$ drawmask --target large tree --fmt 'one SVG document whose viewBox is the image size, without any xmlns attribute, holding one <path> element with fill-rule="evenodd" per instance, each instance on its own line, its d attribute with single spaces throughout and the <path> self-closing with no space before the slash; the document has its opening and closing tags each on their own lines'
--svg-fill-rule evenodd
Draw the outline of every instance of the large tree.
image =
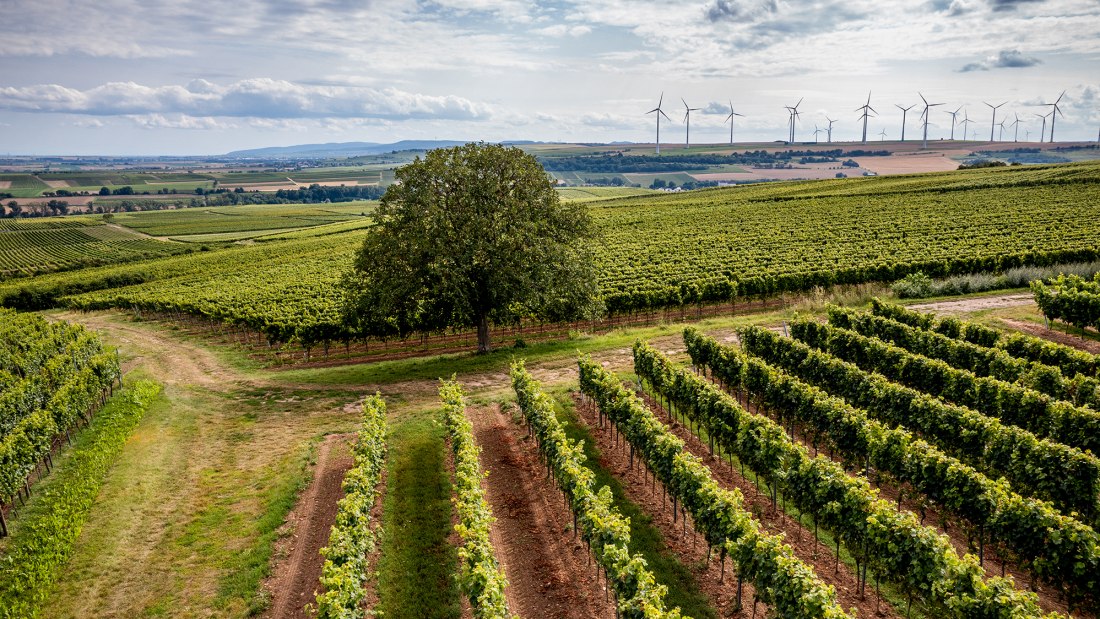
<svg viewBox="0 0 1100 619">
<path fill-rule="evenodd" d="M 586 206 L 560 202 L 551 180 L 534 157 L 516 148 L 480 143 L 432 151 L 396 171 L 396 182 L 389 187 L 374 215 L 376 224 L 366 238 L 345 281 L 347 296 L 345 319 L 352 331 L 363 335 L 388 336 L 440 330 L 449 327 L 477 327 L 479 352 L 489 351 L 489 324 L 513 324 L 524 316 L 556 321 L 590 317 L 601 310 L 590 244 L 595 233 Z"/>
</svg>

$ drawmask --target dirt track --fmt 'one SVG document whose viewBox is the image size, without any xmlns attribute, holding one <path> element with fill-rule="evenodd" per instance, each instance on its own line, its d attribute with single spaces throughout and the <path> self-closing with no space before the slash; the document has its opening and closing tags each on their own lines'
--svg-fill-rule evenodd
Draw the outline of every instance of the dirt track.
<svg viewBox="0 0 1100 619">
<path fill-rule="evenodd" d="M 319 446 L 311 484 L 301 493 L 298 503 L 288 516 L 284 528 L 289 534 L 277 550 L 277 554 L 286 554 L 286 559 L 278 562 L 273 576 L 264 586 L 272 595 L 272 605 L 264 616 L 273 619 L 308 619 L 312 616 L 306 611 L 306 605 L 314 601 L 324 560 L 318 551 L 327 545 L 331 529 L 335 521 L 338 501 L 344 496 L 342 482 L 345 474 L 354 465 L 349 443 L 354 438 L 352 434 L 326 436 Z"/>
<path fill-rule="evenodd" d="M 603 583 L 597 584 L 596 575 L 583 542 L 573 540 L 571 517 L 552 481 L 546 478 L 537 456 L 537 448 L 524 429 L 495 406 L 468 409 L 468 415 L 474 427 L 475 439 L 481 449 L 480 465 L 487 473 L 486 494 L 495 518 L 491 533 L 494 548 L 509 580 L 507 592 L 510 610 L 522 617 L 539 617 L 561 619 L 580 619 L 592 617 L 615 618 L 614 606 L 605 600 Z"/>
</svg>

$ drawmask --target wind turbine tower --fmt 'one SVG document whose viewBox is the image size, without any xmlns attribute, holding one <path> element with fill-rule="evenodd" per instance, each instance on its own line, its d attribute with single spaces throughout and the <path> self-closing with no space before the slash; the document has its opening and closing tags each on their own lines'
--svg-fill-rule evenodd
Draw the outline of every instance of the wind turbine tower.
<svg viewBox="0 0 1100 619">
<path fill-rule="evenodd" d="M 867 139 L 867 126 L 869 115 L 869 113 L 878 113 L 869 105 L 871 94 L 869 90 L 867 101 L 865 105 L 858 108 L 854 111 L 861 111 L 863 112 L 860 118 L 863 120 L 862 143 L 866 145 Z"/>
<path fill-rule="evenodd" d="M 930 108 L 944 104 L 942 103 L 929 104 L 922 94 L 918 92 L 918 93 L 925 105 L 922 115 L 924 119 L 923 130 L 923 149 L 927 149 L 927 136 L 930 117 Z"/>
<path fill-rule="evenodd" d="M 794 107 L 785 106 L 789 113 L 789 143 L 794 143 L 795 139 L 795 129 L 797 118 L 800 114 L 798 108 L 805 97 L 799 99 L 799 101 Z"/>
<path fill-rule="evenodd" d="M 836 121 L 826 116 L 826 120 L 827 120 L 829 124 L 827 130 L 827 139 L 828 143 L 832 143 L 831 134 L 833 125 Z"/>
<path fill-rule="evenodd" d="M 688 149 L 690 145 L 690 112 L 699 110 L 702 108 L 690 108 L 684 99 L 682 99 L 685 109 L 685 116 L 684 121 L 686 124 L 685 147 L 683 148 Z"/>
<path fill-rule="evenodd" d="M 982 102 L 993 110 L 993 118 L 991 122 L 991 129 L 990 142 L 994 142 L 994 131 L 996 127 L 996 110 L 1000 107 L 1006 104 L 1007 102 L 994 106 L 986 102 Z"/>
<path fill-rule="evenodd" d="M 820 128 L 819 128 L 817 124 L 815 124 L 814 136 L 815 138 L 815 144 L 819 143 L 818 142 L 818 136 L 821 132 L 825 132 L 825 130 Z"/>
<path fill-rule="evenodd" d="M 1014 128 L 1014 142 L 1018 142 L 1018 133 L 1020 121 L 1018 114 L 1014 112 L 1015 120 L 1011 124 Z"/>
<path fill-rule="evenodd" d="M 1058 104 L 1064 96 L 1066 91 L 1063 91 L 1056 101 L 1054 103 L 1046 104 L 1041 104 L 1045 106 L 1052 106 L 1052 111 L 1050 112 L 1051 120 L 1051 129 L 1049 142 L 1054 143 L 1054 136 L 1055 120 L 1057 115 L 1063 115 L 1058 105 Z"/>
<path fill-rule="evenodd" d="M 732 146 L 734 143 L 734 117 L 736 116 L 743 117 L 743 114 L 736 113 L 733 107 L 731 99 L 730 102 L 730 113 L 727 117 L 726 120 L 730 122 L 730 145 Z"/>
<path fill-rule="evenodd" d="M 903 110 L 903 120 L 901 133 L 901 137 L 900 141 L 903 142 L 905 141 L 905 130 L 906 118 L 907 112 L 915 106 L 915 104 L 908 107 L 902 107 L 901 105 L 895 104 L 897 108 Z"/>
<path fill-rule="evenodd" d="M 963 127 L 963 140 L 965 141 L 967 138 L 967 126 L 972 123 L 976 122 L 969 119 L 968 116 L 968 111 L 964 109 L 964 119 L 960 123 Z"/>
<path fill-rule="evenodd" d="M 1041 118 L 1043 122 L 1039 142 L 1042 143 L 1046 134 L 1046 124 L 1047 114 L 1033 114 L 1037 117 Z"/>
<path fill-rule="evenodd" d="M 663 111 L 660 106 L 663 104 L 663 93 L 662 91 L 658 106 L 646 113 L 656 113 L 656 154 L 660 154 L 660 148 L 659 133 L 661 116 L 664 116 L 666 120 L 672 121 Z"/>
<path fill-rule="evenodd" d="M 952 117 L 952 121 L 951 136 L 950 138 L 953 142 L 954 138 L 954 135 L 956 123 L 957 115 L 962 108 L 962 106 L 952 112 L 945 112 Z"/>
</svg>

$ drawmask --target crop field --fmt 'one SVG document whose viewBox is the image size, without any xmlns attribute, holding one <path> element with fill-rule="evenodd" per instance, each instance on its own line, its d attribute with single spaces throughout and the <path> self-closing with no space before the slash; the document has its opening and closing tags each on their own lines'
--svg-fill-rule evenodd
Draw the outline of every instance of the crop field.
<svg viewBox="0 0 1100 619">
<path fill-rule="evenodd" d="M 152 239 L 120 227 L 101 225 L 63 225 L 55 227 L 35 226 L 11 229 L 0 228 L 0 278 L 106 264 L 136 261 L 182 253 L 189 250 L 185 245 Z"/>
<path fill-rule="evenodd" d="M 575 201 L 586 202 L 633 196 L 651 195 L 655 191 L 643 188 L 619 187 L 568 187 L 557 189 L 559 195 L 563 201 Z"/>
<path fill-rule="evenodd" d="M 0 310 L 0 617 L 356 617 L 367 611 L 394 619 L 641 617 L 664 619 L 750 617 L 937 619 L 945 617 L 1090 618 L 1100 612 L 1100 412 L 1100 345 L 1092 328 L 1063 333 L 1042 325 L 1044 306 L 1017 292 L 928 303 L 919 311 L 839 288 L 779 300 L 777 294 L 895 279 L 918 270 L 935 276 L 1100 258 L 1100 162 L 874 178 L 784 183 L 672 193 L 626 188 L 561 188 L 562 200 L 583 201 L 598 229 L 598 276 L 611 317 L 652 316 L 664 308 L 664 320 L 625 322 L 603 334 L 581 322 L 548 339 L 515 329 L 493 353 L 403 351 L 375 362 L 339 354 L 344 345 L 383 349 L 385 342 L 359 341 L 341 325 L 341 279 L 371 228 L 374 203 L 236 206 L 58 218 L 0 219 L 0 265 L 20 260 L 65 268 L 63 250 L 114 258 L 133 242 L 182 253 L 0 281 L 0 305 L 43 313 Z M 1098 282 L 1062 279 L 1055 297 L 1093 295 Z"/>
<path fill-rule="evenodd" d="M 349 203 L 314 205 L 249 205 L 226 207 L 196 208 L 123 214 L 115 215 L 115 221 L 119 224 L 150 235 L 181 238 L 187 235 L 228 234 L 262 231 L 295 229 L 357 219 L 373 210 L 375 202 L 355 202 Z"/>
<path fill-rule="evenodd" d="M 826 182 L 807 182 L 632 197 L 593 202 L 593 215 L 602 235 L 597 258 L 605 302 L 611 314 L 723 301 L 836 284 L 892 281 L 919 270 L 934 276 L 1003 269 L 1024 264 L 1049 264 L 1096 259 L 1100 254 L 1100 163 Z M 50 298 L 80 308 L 141 307 L 180 311 L 240 324 L 265 333 L 271 341 L 323 342 L 345 337 L 338 325 L 338 280 L 362 236 L 359 231 L 322 237 L 318 242 L 265 243 L 265 248 L 238 248 L 223 255 L 175 257 L 140 265 L 87 270 L 78 281 L 64 274 L 0 286 L 0 298 Z M 252 225 L 227 214 L 204 214 L 199 210 L 140 214 L 163 217 L 164 226 L 143 228 L 163 234 L 172 231 L 238 232 Z M 289 227 L 273 219 L 327 222 L 354 219 L 355 206 L 316 205 L 282 218 L 260 218 L 276 229 Z M 289 289 L 311 290 L 308 303 L 282 293 Z M 173 217 L 198 218 L 211 222 L 208 230 L 192 220 L 178 224 Z M 143 274 L 140 285 L 123 286 L 137 271 Z M 324 246 L 329 255 L 311 259 L 313 248 Z M 255 300 L 283 298 L 278 307 Z"/>
</svg>

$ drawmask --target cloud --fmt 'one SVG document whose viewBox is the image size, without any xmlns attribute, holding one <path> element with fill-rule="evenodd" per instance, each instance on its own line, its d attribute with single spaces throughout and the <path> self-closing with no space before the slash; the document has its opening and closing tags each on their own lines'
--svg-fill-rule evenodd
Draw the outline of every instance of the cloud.
<svg viewBox="0 0 1100 619">
<path fill-rule="evenodd" d="M 997 54 L 989 57 L 982 61 L 969 63 L 960 68 L 958 72 L 986 71 L 997 68 L 1025 68 L 1035 66 L 1043 62 L 1035 57 L 1026 56 L 1018 50 L 1003 50 Z"/>
<path fill-rule="evenodd" d="M 1023 4 L 1034 4 L 1043 2 L 1046 0 L 990 0 L 991 7 L 993 11 L 998 12 L 1014 11 Z"/>
<path fill-rule="evenodd" d="M 593 30 L 589 25 L 577 25 L 571 26 L 564 24 L 558 24 L 538 29 L 531 31 L 537 34 L 553 37 L 561 37 L 565 36 L 578 37 L 588 34 Z"/>
<path fill-rule="evenodd" d="M 208 117 L 196 117 L 179 114 L 165 115 L 156 113 L 143 115 L 132 115 L 126 116 L 138 126 L 144 129 L 175 129 L 198 130 L 211 130 L 231 128 L 233 125 L 221 122 L 214 118 Z"/>
<path fill-rule="evenodd" d="M 930 0 L 928 5 L 933 12 L 945 14 L 950 17 L 957 17 L 972 12 L 975 8 L 970 4 L 963 0 Z"/>
<path fill-rule="evenodd" d="M 0 88 L 0 109 L 25 112 L 82 114 L 96 116 L 137 115 L 151 118 L 150 123 L 166 122 L 151 115 L 176 114 L 189 117 L 322 118 L 371 118 L 397 120 L 432 118 L 459 120 L 486 120 L 492 115 L 488 106 L 454 95 L 441 96 L 412 93 L 392 88 L 375 89 L 366 87 L 307 85 L 266 78 L 254 78 L 223 86 L 199 79 L 185 85 L 147 86 L 131 82 L 112 82 L 86 90 L 79 90 L 55 84 Z"/>
<path fill-rule="evenodd" d="M 704 12 L 706 19 L 712 22 L 731 21 L 754 21 L 771 14 L 775 14 L 778 10 L 777 0 L 714 0 L 714 2 L 708 5 Z"/>
<path fill-rule="evenodd" d="M 702 110 L 703 114 L 714 115 L 728 115 L 730 111 L 729 104 L 721 102 L 715 102 L 711 101 Z"/>
</svg>

